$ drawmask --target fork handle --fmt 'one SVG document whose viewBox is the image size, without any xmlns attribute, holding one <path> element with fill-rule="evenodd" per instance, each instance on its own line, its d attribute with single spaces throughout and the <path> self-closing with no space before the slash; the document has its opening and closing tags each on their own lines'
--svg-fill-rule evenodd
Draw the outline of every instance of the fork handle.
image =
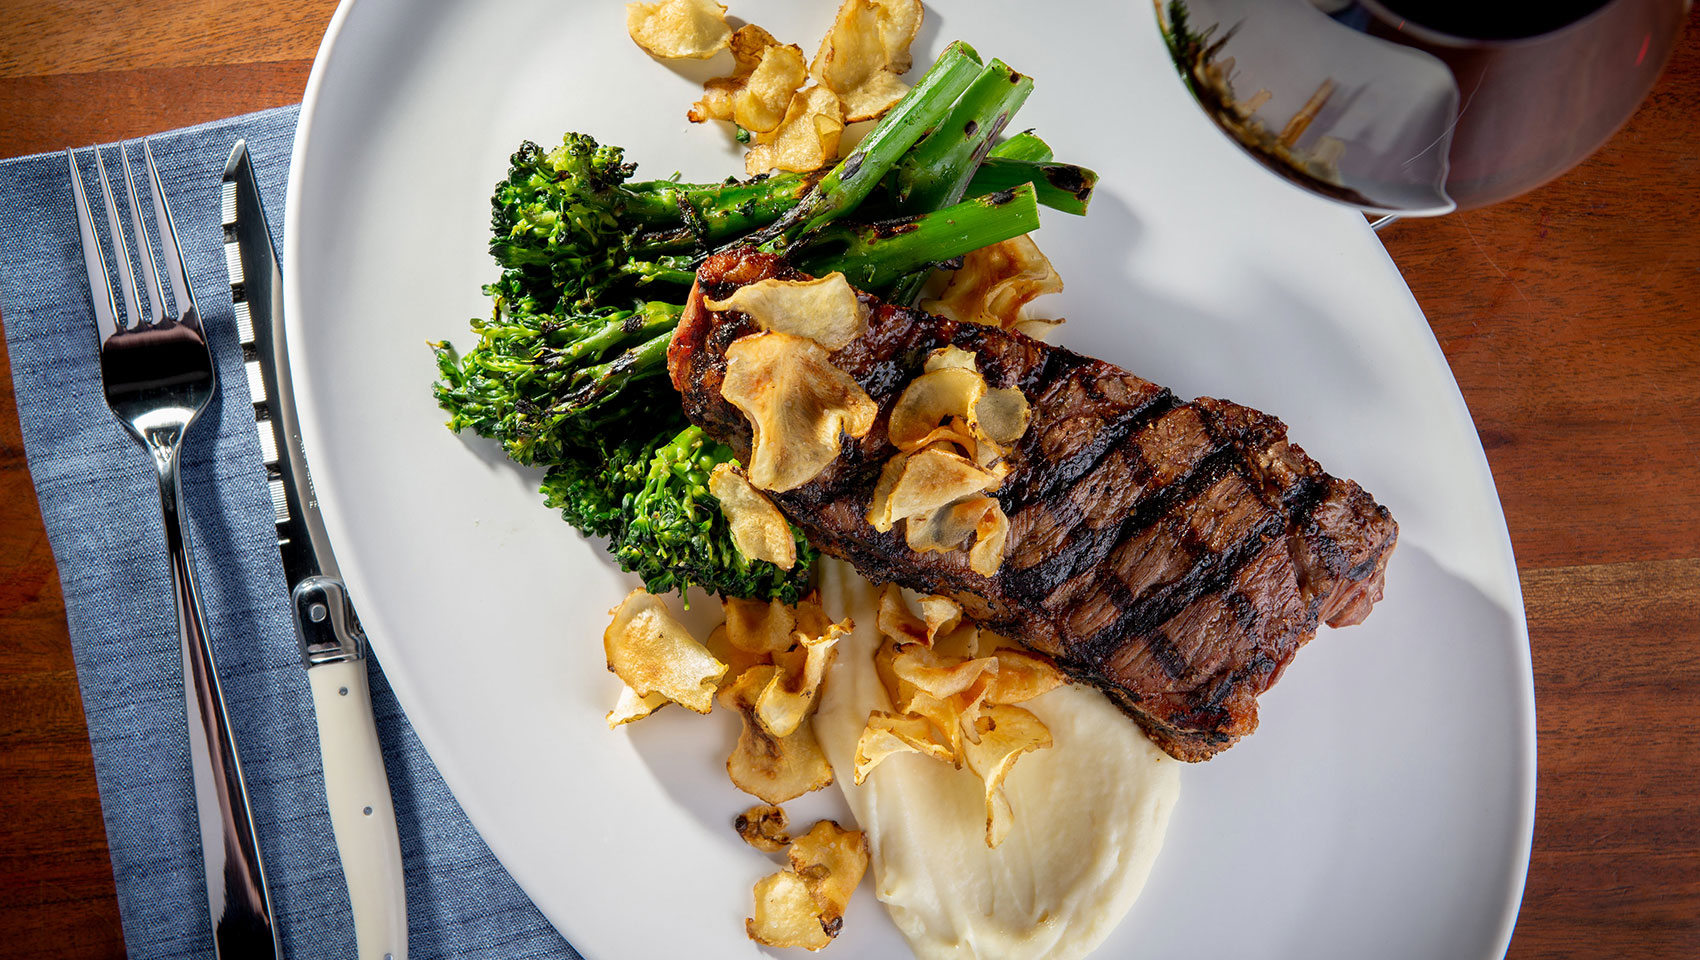
<svg viewBox="0 0 1700 960">
<path fill-rule="evenodd" d="M 176 444 L 150 442 L 158 474 L 161 505 L 180 639 L 184 659 L 191 760 L 216 957 L 222 960 L 282 960 L 247 793 L 206 628 L 189 549 L 179 480 Z"/>
</svg>

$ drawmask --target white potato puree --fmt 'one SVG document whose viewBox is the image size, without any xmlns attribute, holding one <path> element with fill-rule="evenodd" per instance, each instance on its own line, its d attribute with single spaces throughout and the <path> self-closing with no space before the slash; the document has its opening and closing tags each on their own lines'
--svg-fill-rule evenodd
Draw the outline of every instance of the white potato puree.
<svg viewBox="0 0 1700 960">
<path fill-rule="evenodd" d="M 1084 685 L 1066 685 L 1023 704 L 1051 730 L 1054 746 L 1020 756 L 1004 784 L 1014 812 L 1013 829 L 997 850 L 986 848 L 984 786 L 975 774 L 917 754 L 889 757 L 858 787 L 852 781 L 855 746 L 870 709 L 892 710 L 871 659 L 880 642 L 876 622 L 879 592 L 841 561 L 823 559 L 820 580 L 823 605 L 832 618 L 854 617 L 855 631 L 842 639 L 813 724 L 859 826 L 869 838 L 875 890 L 920 960 L 1079 959 L 1094 949 L 1119 922 L 1139 895 L 1160 848 L 1178 793 L 1180 764 L 1159 750 L 1102 693 Z"/>
</svg>

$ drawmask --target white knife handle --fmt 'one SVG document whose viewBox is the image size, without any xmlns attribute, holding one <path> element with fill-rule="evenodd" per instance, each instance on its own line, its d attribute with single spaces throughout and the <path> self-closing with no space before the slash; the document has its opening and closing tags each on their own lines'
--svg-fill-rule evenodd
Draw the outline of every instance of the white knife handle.
<svg viewBox="0 0 1700 960">
<path fill-rule="evenodd" d="M 314 700 L 330 818 L 350 897 L 359 960 L 407 960 L 407 928 L 404 881 L 395 816 L 374 722 L 364 659 L 316 664 L 307 671 Z"/>
</svg>

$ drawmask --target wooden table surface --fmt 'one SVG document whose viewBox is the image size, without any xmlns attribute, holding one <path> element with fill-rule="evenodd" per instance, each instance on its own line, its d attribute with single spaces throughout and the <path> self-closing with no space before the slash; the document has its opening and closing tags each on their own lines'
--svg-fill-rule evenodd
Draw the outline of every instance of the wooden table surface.
<svg viewBox="0 0 1700 960">
<path fill-rule="evenodd" d="M 1392 225 L 1382 237 L 1430 321 L 1475 419 L 1497 482 L 1521 572 L 1533 654 L 1539 729 L 1538 809 L 1528 883 L 1510 957 L 1700 958 L 1700 122 L 1700 10 L 1695 10 L 1678 51 L 1649 100 L 1605 148 L 1570 174 L 1520 199 L 1481 211 Z M 122 935 L 58 579 L 27 471 L 8 369 L 0 359 L 0 957 L 122 957 Z M 0 158 L 116 140 L 299 100 L 333 3 L 323 0 L 243 4 L 0 0 Z"/>
</svg>

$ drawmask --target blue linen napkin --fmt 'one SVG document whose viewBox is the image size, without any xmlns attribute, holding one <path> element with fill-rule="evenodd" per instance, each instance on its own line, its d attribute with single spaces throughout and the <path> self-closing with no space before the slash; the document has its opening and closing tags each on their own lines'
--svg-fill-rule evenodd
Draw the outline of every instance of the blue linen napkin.
<svg viewBox="0 0 1700 960">
<path fill-rule="evenodd" d="M 0 162 L 0 306 L 30 469 L 62 581 L 70 633 L 92 746 L 128 954 L 137 960 L 212 956 L 211 934 L 193 802 L 183 681 L 155 483 L 149 460 L 106 408 L 101 390 L 91 304 L 64 154 L 46 154 Z M 350 911 L 327 814 L 310 694 L 295 646 L 230 305 L 219 216 L 219 176 L 234 140 L 248 139 L 275 237 L 282 238 L 285 184 L 298 107 L 286 107 L 162 134 L 151 139 L 224 389 L 188 433 L 182 468 L 194 556 L 224 691 L 245 771 L 285 956 L 297 960 L 355 956 Z M 393 791 L 407 879 L 411 956 L 418 958 L 578 958 L 494 858 L 447 789 L 374 663 L 372 683 L 377 726 Z M 83 177 L 94 191 L 93 158 L 81 152 Z M 116 149 L 105 152 L 109 172 L 120 177 Z"/>
</svg>

